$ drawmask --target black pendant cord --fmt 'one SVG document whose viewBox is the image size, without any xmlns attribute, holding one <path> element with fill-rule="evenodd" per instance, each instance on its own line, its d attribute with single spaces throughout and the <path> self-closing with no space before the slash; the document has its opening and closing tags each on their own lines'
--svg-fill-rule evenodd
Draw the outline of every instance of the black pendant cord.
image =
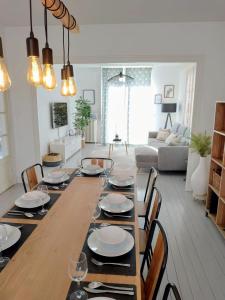
<svg viewBox="0 0 225 300">
<path fill-rule="evenodd" d="M 49 48 L 48 39 L 48 33 L 47 18 L 47 11 L 46 0 L 45 1 L 44 16 L 44 20 L 45 32 L 45 36 L 46 40 L 45 47 L 48 48 Z"/>
<path fill-rule="evenodd" d="M 63 64 L 65 68 L 65 38 L 64 29 L 64 25 L 62 26 L 63 30 Z"/>
<path fill-rule="evenodd" d="M 33 28 L 32 12 L 32 0 L 29 0 L 30 8 L 30 37 L 34 37 Z"/>
<path fill-rule="evenodd" d="M 69 66 L 70 62 L 70 32 L 69 28 L 67 29 L 68 33 L 68 46 L 67 59 L 67 63 Z"/>
</svg>

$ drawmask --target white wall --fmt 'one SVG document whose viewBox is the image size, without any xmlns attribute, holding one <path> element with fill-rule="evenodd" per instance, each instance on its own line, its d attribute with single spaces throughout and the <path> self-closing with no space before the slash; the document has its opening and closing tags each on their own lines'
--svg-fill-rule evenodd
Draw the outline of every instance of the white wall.
<svg viewBox="0 0 225 300">
<path fill-rule="evenodd" d="M 224 83 L 225 73 L 225 38 L 225 23 L 159 23 L 147 24 L 99 25 L 81 26 L 81 34 L 71 36 L 71 63 L 104 63 L 161 61 L 168 62 L 197 62 L 196 99 L 194 106 L 193 127 L 195 131 L 212 130 L 215 100 L 225 98 L 225 87 Z M 6 28 L 6 42 L 7 54 L 13 86 L 9 93 L 12 110 L 11 118 L 15 136 L 15 150 L 14 154 L 16 165 L 17 176 L 22 169 L 31 163 L 39 159 L 36 149 L 39 149 L 38 141 L 36 104 L 36 92 L 26 83 L 26 56 L 25 39 L 29 32 L 29 28 L 19 27 L 17 28 Z M 55 62 L 62 62 L 62 51 L 61 26 L 52 26 L 49 31 L 49 41 L 55 53 Z M 35 28 L 35 33 L 39 38 L 41 46 L 43 44 L 44 28 Z"/>
</svg>

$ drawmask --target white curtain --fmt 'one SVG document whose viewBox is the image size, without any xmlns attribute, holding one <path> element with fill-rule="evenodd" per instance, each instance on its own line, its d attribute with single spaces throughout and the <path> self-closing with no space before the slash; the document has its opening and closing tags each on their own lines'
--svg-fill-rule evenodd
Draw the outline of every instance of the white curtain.
<svg viewBox="0 0 225 300">
<path fill-rule="evenodd" d="M 131 144 L 146 144 L 147 142 L 148 132 L 151 127 L 154 120 L 154 118 L 150 116 L 154 113 L 153 105 L 154 107 L 151 86 L 151 68 L 129 68 L 123 69 L 123 72 L 135 79 L 129 82 L 129 84 L 121 84 L 121 82 L 116 83 L 115 81 L 112 83 L 108 82 L 109 76 L 117 75 L 121 71 L 117 68 L 115 73 L 115 69 L 103 69 L 102 80 L 103 88 L 102 92 L 103 96 L 103 102 L 102 106 L 103 110 L 102 114 L 103 118 L 102 142 L 110 143 L 117 133 L 121 139 Z"/>
</svg>

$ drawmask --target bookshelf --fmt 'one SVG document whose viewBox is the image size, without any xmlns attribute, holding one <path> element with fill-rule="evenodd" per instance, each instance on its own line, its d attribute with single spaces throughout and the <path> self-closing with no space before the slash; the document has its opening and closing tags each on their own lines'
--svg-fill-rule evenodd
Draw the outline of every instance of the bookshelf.
<svg viewBox="0 0 225 300">
<path fill-rule="evenodd" d="M 216 103 L 215 120 L 212 141 L 212 147 L 210 167 L 209 180 L 207 197 L 206 202 L 206 214 L 216 226 L 224 238 L 225 236 L 225 102 L 220 101 Z"/>
</svg>

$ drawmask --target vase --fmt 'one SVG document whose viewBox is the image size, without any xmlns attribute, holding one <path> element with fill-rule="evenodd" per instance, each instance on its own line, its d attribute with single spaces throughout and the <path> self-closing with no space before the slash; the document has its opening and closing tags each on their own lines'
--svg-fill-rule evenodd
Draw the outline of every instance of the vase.
<svg viewBox="0 0 225 300">
<path fill-rule="evenodd" d="M 203 200 L 207 199 L 206 198 L 208 185 L 208 161 L 207 157 L 202 157 L 200 156 L 199 164 L 193 173 L 191 177 L 191 186 L 193 191 L 193 195 L 194 199 Z"/>
</svg>

